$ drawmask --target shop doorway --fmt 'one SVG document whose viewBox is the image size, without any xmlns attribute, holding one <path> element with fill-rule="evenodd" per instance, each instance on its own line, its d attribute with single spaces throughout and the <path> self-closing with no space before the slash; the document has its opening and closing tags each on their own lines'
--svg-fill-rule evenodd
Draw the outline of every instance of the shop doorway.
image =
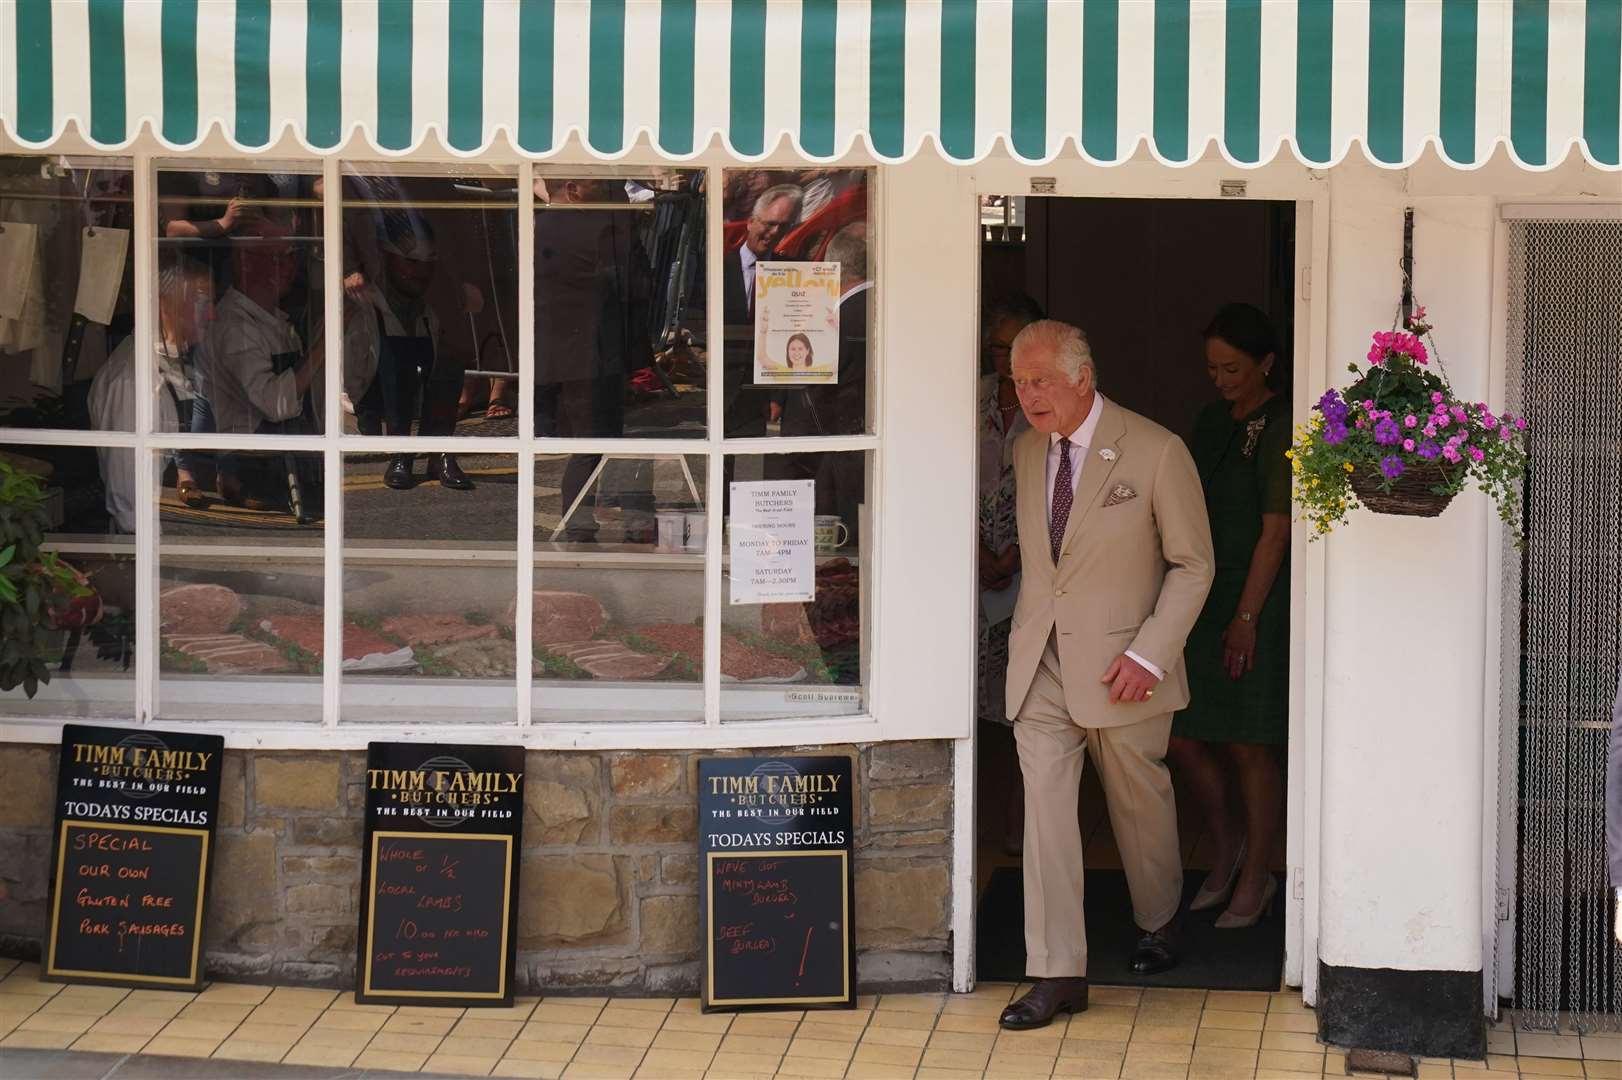
<svg viewBox="0 0 1622 1080">
<path fill-rule="evenodd" d="M 1274 390 L 1285 404 L 1292 399 L 1296 308 L 1296 203 L 1253 200 L 1190 200 L 989 196 L 981 198 L 981 293 L 983 310 L 1035 305 L 1044 315 L 1083 326 L 1089 338 L 1104 396 L 1191 441 L 1200 411 L 1218 398 L 1207 373 L 1201 333 L 1220 307 L 1240 301 L 1266 313 L 1278 342 Z M 1287 877 L 1285 777 L 1289 774 L 1287 746 L 1272 749 L 1278 783 L 1271 811 L 1277 822 L 1267 859 L 1277 890 L 1267 915 L 1247 929 L 1218 930 L 1214 924 L 1225 905 L 1185 916 L 1185 957 L 1176 969 L 1161 976 L 1136 980 L 1126 967 L 1135 934 L 1121 861 L 1096 768 L 1085 769 L 1078 809 L 1087 866 L 1089 969 L 1096 982 L 1231 989 L 1278 990 L 1283 974 Z M 1002 686 L 993 633 L 982 628 L 977 700 L 976 901 L 976 979 L 1015 980 L 1024 974 L 1021 836 L 1017 809 L 1021 788 L 1011 728 L 999 722 Z M 1194 777 L 1174 771 L 1187 903 L 1221 856 L 1217 833 L 1194 791 Z M 996 471 L 983 461 L 978 474 L 983 487 L 994 484 Z M 992 371 L 992 350 L 982 350 L 982 377 Z M 981 455 L 992 452 L 996 439 L 981 436 Z M 1289 716 L 1278 715 L 1274 725 L 1283 739 Z M 993 404 L 982 410 L 983 423 L 996 423 Z M 1273 669 L 1287 681 L 1287 655 Z M 1287 597 L 1289 565 L 1279 570 Z M 1275 697 L 1288 702 L 1287 685 Z"/>
</svg>

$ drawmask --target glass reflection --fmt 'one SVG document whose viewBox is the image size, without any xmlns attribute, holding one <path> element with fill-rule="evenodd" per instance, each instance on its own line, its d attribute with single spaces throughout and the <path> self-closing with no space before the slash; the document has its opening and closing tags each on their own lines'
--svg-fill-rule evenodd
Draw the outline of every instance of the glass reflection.
<svg viewBox="0 0 1622 1080">
<path fill-rule="evenodd" d="M 87 398 L 91 381 L 107 364 L 128 363 L 134 319 L 131 235 L 133 226 L 132 173 L 120 159 L 99 160 L 92 169 L 57 158 L 0 156 L 0 427 L 131 431 L 132 416 L 99 412 Z"/>
</svg>

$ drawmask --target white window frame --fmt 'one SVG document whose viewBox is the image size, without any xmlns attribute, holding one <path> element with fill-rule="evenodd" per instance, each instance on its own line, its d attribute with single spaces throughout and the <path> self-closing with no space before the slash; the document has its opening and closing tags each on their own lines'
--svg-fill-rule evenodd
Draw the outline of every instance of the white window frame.
<svg viewBox="0 0 1622 1080">
<path fill-rule="evenodd" d="M 133 237 L 137 411 L 133 432 L 0 428 L 0 446 L 113 446 L 133 449 L 138 488 L 137 533 L 124 541 L 71 543 L 69 551 L 136 556 L 136 652 L 132 715 L 109 718 L 43 711 L 9 714 L 0 698 L 0 742 L 55 742 L 62 723 L 113 723 L 222 734 L 233 749 L 358 749 L 375 740 L 442 740 L 518 744 L 537 748 L 715 748 L 878 741 L 921 737 L 915 723 L 881 723 L 879 699 L 880 584 L 884 459 L 879 435 L 727 439 L 722 434 L 722 392 L 717 377 L 708 396 L 705 438 L 544 439 L 534 436 L 532 393 L 520 392 L 518 438 L 478 436 L 402 437 L 350 435 L 341 431 L 342 334 L 328 335 L 324 385 L 327 432 L 310 436 L 192 434 L 153 431 L 153 314 L 156 310 L 157 173 L 211 167 L 247 172 L 281 165 L 323 177 L 324 326 L 342 325 L 343 174 L 347 171 L 424 175 L 492 172 L 519 182 L 518 306 L 520 386 L 534 386 L 533 182 L 536 178 L 645 175 L 654 166 L 706 173 L 707 340 L 718 377 L 723 308 L 721 192 L 726 169 L 805 167 L 792 155 L 745 163 L 713 150 L 678 164 L 642 151 L 617 162 L 536 162 L 508 153 L 485 154 L 472 161 L 428 154 L 391 159 L 372 153 L 317 158 L 296 150 L 250 158 L 207 143 L 189 152 L 158 147 L 145 135 L 131 151 L 108 155 L 74 145 L 51 155 L 0 142 L 5 156 L 59 157 L 132 169 L 135 206 Z M 345 453 L 445 452 L 517 455 L 519 503 L 516 551 L 515 718 L 504 722 L 378 723 L 341 719 L 342 664 L 323 664 L 320 723 L 252 719 L 239 715 L 203 720 L 165 718 L 159 696 L 158 574 L 160 553 L 154 455 L 185 448 L 315 452 L 322 455 L 325 499 L 322 540 L 325 656 L 342 656 L 344 557 L 381 554 L 377 543 L 344 544 L 342 468 Z M 705 554 L 703 721 L 535 721 L 530 633 L 536 552 L 532 506 L 536 456 L 609 452 L 651 457 L 704 456 L 710 541 Z M 867 451 L 866 523 L 862 554 L 863 709 L 855 714 L 721 721 L 720 649 L 723 605 L 721 492 L 725 456 Z M 872 432 L 882 430 L 885 301 L 883 244 L 887 171 L 862 158 L 839 166 L 869 169 L 869 255 L 875 289 L 867 403 Z M 234 677 L 215 684 L 237 713 L 274 712 L 276 682 Z M 574 692 L 621 697 L 640 689 L 581 688 Z"/>
</svg>

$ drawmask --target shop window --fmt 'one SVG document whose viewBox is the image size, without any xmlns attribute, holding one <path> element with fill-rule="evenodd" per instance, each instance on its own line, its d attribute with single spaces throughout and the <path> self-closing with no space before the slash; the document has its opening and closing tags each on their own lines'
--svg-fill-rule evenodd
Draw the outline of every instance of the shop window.
<svg viewBox="0 0 1622 1080">
<path fill-rule="evenodd" d="M 0 427 L 85 431 L 132 431 L 133 399 L 127 394 L 104 398 L 99 409 L 90 397 L 92 383 L 104 368 L 113 368 L 101 381 L 127 381 L 134 323 L 132 251 L 133 175 L 126 159 L 110 158 L 78 163 L 63 158 L 0 157 Z"/>
<path fill-rule="evenodd" d="M 849 169 L 771 170 L 726 170 L 723 237 L 725 435 L 731 437 L 852 435 L 870 430 L 867 410 L 873 291 L 868 242 L 870 227 L 869 172 Z"/>
</svg>

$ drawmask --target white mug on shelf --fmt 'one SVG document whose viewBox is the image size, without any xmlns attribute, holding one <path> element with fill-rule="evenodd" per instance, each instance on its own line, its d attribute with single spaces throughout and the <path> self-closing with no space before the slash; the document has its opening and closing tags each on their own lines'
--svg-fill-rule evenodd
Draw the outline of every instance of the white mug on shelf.
<svg viewBox="0 0 1622 1080">
<path fill-rule="evenodd" d="M 845 545 L 849 538 L 849 529 L 844 523 L 840 515 L 815 515 L 814 520 L 814 540 L 817 554 L 831 554 Z"/>
<path fill-rule="evenodd" d="M 664 552 L 678 552 L 684 550 L 685 542 L 686 513 L 675 510 L 660 510 L 655 513 L 657 528 L 657 550 Z"/>
</svg>

